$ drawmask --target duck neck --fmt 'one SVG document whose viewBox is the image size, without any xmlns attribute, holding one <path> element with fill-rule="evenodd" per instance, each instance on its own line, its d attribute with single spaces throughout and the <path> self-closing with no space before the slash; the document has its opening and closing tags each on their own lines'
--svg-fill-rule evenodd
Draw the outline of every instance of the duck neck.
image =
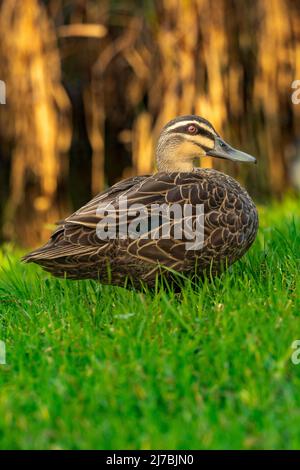
<svg viewBox="0 0 300 470">
<path fill-rule="evenodd" d="M 157 161 L 157 167 L 159 172 L 189 172 L 193 171 L 194 166 L 193 165 L 193 161 L 191 160 L 178 160 L 173 158 L 171 159 L 164 159 Z"/>
<path fill-rule="evenodd" d="M 162 138 L 158 143 L 156 154 L 156 158 L 158 171 L 163 172 L 191 172 L 194 167 L 193 162 L 194 156 L 190 154 L 190 148 L 181 139 L 165 140 L 163 142 Z"/>
</svg>

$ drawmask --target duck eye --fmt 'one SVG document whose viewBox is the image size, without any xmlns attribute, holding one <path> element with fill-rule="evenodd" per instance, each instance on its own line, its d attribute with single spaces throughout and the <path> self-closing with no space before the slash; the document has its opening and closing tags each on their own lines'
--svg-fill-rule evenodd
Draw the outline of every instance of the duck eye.
<svg viewBox="0 0 300 470">
<path fill-rule="evenodd" d="M 189 133 L 190 134 L 196 134 L 197 132 L 197 127 L 193 125 L 189 125 L 187 129 L 187 130 Z"/>
</svg>

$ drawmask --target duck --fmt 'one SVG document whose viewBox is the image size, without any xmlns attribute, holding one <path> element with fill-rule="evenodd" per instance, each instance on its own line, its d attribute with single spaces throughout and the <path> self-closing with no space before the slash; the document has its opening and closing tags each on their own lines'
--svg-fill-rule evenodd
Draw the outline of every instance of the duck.
<svg viewBox="0 0 300 470">
<path fill-rule="evenodd" d="M 96 196 L 88 203 L 59 223 L 46 245 L 27 254 L 22 260 L 27 263 L 36 263 L 56 277 L 78 280 L 93 279 L 105 284 L 137 288 L 143 286 L 154 287 L 161 276 L 168 281 L 178 274 L 188 278 L 195 276 L 218 275 L 243 256 L 255 240 L 258 228 L 258 214 L 254 203 L 248 193 L 234 178 L 215 169 L 198 167 L 201 157 L 209 157 L 244 163 L 256 163 L 256 158 L 229 145 L 216 131 L 209 121 L 197 115 L 184 115 L 171 120 L 163 128 L 159 136 L 156 149 L 157 172 L 153 174 L 134 176 L 116 183 Z M 182 230 L 176 230 L 180 225 Z"/>
</svg>

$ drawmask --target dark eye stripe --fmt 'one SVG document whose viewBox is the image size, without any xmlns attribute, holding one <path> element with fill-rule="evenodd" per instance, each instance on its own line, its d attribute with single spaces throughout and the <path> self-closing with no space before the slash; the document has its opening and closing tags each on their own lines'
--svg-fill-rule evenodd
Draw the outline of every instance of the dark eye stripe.
<svg viewBox="0 0 300 470">
<path fill-rule="evenodd" d="M 180 126 L 174 129 L 172 129 L 168 132 L 173 133 L 182 133 L 190 135 L 201 135 L 205 137 L 209 138 L 212 140 L 214 140 L 215 136 L 214 134 L 206 129 L 205 129 L 200 126 L 195 125 L 197 124 L 191 123 L 183 126 Z M 192 125 L 195 126 L 197 129 L 197 133 L 193 134 L 190 134 L 188 130 L 188 127 Z"/>
<path fill-rule="evenodd" d="M 200 131 L 199 134 L 208 138 L 209 138 L 214 141 L 215 137 L 215 135 L 211 132 L 206 129 L 205 129 L 200 126 L 199 131 Z"/>
</svg>

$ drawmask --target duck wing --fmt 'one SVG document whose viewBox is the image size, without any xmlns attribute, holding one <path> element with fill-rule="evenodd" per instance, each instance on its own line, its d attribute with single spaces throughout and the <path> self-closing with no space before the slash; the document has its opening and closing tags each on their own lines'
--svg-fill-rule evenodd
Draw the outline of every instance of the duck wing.
<svg viewBox="0 0 300 470">
<path fill-rule="evenodd" d="M 36 262 L 57 276 L 67 276 L 75 279 L 90 278 L 98 278 L 103 282 L 122 284 L 127 276 L 153 284 L 157 273 L 162 267 L 183 272 L 195 271 L 195 265 L 200 272 L 209 267 L 212 260 L 218 266 L 225 261 L 229 264 L 239 258 L 249 247 L 254 240 L 257 229 L 257 216 L 255 207 L 248 195 L 234 179 L 214 170 L 201 169 L 188 173 L 160 173 L 150 176 L 141 176 L 122 181 L 96 197 L 83 207 L 64 220 L 51 237 L 46 245 L 26 256 L 24 260 Z M 170 236 L 165 238 L 160 235 L 163 224 L 162 219 L 154 229 L 149 222 L 149 213 L 153 204 L 160 206 L 164 204 L 168 206 L 175 204 L 182 207 L 187 203 L 194 208 L 201 204 L 204 210 L 204 242 L 203 249 L 187 250 L 186 243 L 191 241 L 185 234 L 178 240 L 174 235 L 174 222 L 171 226 Z M 104 211 L 112 206 L 119 219 L 124 210 L 121 201 L 126 197 L 127 208 L 140 203 L 146 210 L 145 223 L 141 223 L 142 231 L 137 238 L 131 237 L 107 239 L 100 238 L 98 230 L 105 222 Z M 130 214 L 127 209 L 126 234 L 130 233 L 130 226 L 137 214 Z M 189 224 L 194 234 L 196 217 L 194 213 Z M 181 222 L 184 222 L 184 210 L 182 210 Z M 111 271 L 108 277 L 107 270 L 108 263 Z M 157 236 L 153 236 L 153 230 L 157 232 Z"/>
<path fill-rule="evenodd" d="M 108 245 L 102 242 L 96 235 L 95 229 L 98 222 L 97 211 L 100 205 L 108 203 L 119 195 L 123 194 L 129 189 L 137 185 L 150 175 L 144 176 L 136 176 L 119 182 L 96 196 L 84 206 L 65 219 L 59 222 L 56 230 L 54 231 L 49 240 L 45 245 L 29 253 L 21 259 L 25 262 L 34 262 L 41 264 L 39 261 L 59 258 L 64 256 L 81 255 L 92 253 L 95 246 L 104 245 Z"/>
</svg>

